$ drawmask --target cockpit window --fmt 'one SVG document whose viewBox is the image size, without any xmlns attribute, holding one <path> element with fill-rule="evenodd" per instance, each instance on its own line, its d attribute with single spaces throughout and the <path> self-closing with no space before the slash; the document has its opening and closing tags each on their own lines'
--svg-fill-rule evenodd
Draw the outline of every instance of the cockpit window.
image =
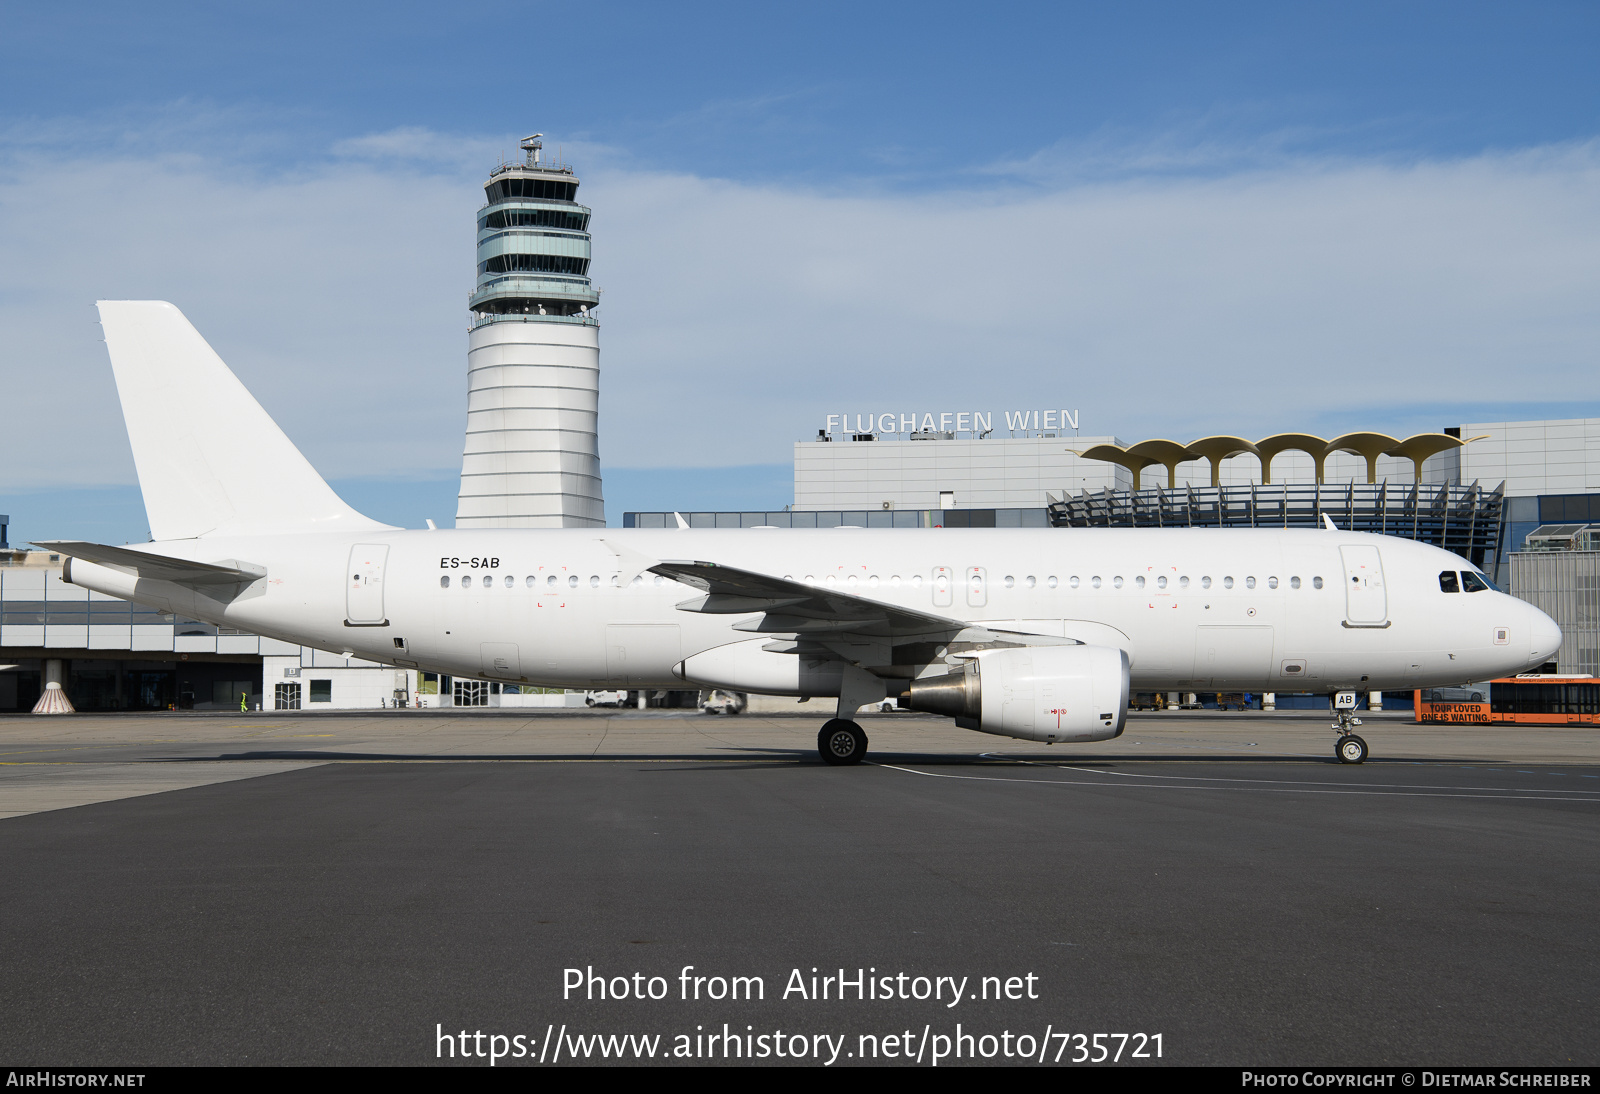
<svg viewBox="0 0 1600 1094">
<path fill-rule="evenodd" d="M 1442 592 L 1449 593 L 1456 593 L 1460 591 L 1458 580 L 1457 573 L 1453 571 L 1444 571 L 1439 574 L 1439 583 Z"/>
<path fill-rule="evenodd" d="M 1461 575 L 1463 590 L 1469 593 L 1488 590 L 1491 586 L 1479 575 L 1471 571 L 1463 571 Z"/>
</svg>

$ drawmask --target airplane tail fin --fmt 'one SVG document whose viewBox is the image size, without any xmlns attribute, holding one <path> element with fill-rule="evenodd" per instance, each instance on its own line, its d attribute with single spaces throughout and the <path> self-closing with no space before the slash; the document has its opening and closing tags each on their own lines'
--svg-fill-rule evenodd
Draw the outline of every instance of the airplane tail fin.
<svg viewBox="0 0 1600 1094">
<path fill-rule="evenodd" d="M 337 496 L 176 306 L 162 301 L 97 301 L 153 539 L 160 540 L 302 531 L 380 530 L 390 527 L 359 514 Z"/>
</svg>

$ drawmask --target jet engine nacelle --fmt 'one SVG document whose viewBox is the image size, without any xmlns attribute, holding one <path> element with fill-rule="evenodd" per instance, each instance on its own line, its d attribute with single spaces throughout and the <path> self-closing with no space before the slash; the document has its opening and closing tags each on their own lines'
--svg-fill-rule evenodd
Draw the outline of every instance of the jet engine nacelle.
<svg viewBox="0 0 1600 1094">
<path fill-rule="evenodd" d="M 898 700 L 902 707 L 954 717 L 961 727 L 1025 740 L 1075 742 L 1107 740 L 1121 735 L 1125 724 L 1130 684 L 1130 664 L 1126 651 L 1105 646 L 1075 645 L 997 649 L 977 652 L 958 671 L 914 680 Z"/>
</svg>

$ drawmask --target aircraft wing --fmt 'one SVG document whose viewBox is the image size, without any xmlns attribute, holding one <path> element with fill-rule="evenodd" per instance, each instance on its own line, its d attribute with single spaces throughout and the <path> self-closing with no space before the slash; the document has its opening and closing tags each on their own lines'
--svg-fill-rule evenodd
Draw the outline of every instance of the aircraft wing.
<svg viewBox="0 0 1600 1094">
<path fill-rule="evenodd" d="M 761 620 L 735 624 L 736 629 L 763 632 L 818 633 L 853 631 L 894 638 L 960 631 L 968 626 L 962 621 L 871 600 L 856 595 L 705 561 L 664 561 L 649 567 L 650 571 L 702 590 L 706 595 L 678 604 L 681 610 L 712 614 L 738 614 L 765 613 Z"/>
<path fill-rule="evenodd" d="M 883 675 L 908 675 L 915 665 L 981 649 L 1011 646 L 1080 644 L 1073 639 L 1000 630 L 886 603 L 831 588 L 815 586 L 705 561 L 663 561 L 649 566 L 647 570 L 702 590 L 704 594 L 676 605 L 681 610 L 712 614 L 739 614 L 752 616 L 733 624 L 734 630 L 775 636 L 764 647 L 767 651 L 841 660 Z"/>
<path fill-rule="evenodd" d="M 36 546 L 146 579 L 171 582 L 189 586 L 215 586 L 249 584 L 267 575 L 265 568 L 231 560 L 232 565 L 196 562 L 157 555 L 135 549 L 75 541 L 40 541 Z"/>
</svg>

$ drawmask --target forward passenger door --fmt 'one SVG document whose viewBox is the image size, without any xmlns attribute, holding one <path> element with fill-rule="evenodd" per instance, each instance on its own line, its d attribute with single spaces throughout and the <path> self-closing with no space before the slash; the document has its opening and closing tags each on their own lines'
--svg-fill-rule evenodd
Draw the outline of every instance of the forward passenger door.
<svg viewBox="0 0 1600 1094">
<path fill-rule="evenodd" d="M 1344 582 L 1347 601 L 1347 625 L 1355 627 L 1387 627 L 1387 602 L 1380 556 L 1377 547 L 1368 545 L 1350 545 L 1340 547 L 1344 570 Z"/>
</svg>

